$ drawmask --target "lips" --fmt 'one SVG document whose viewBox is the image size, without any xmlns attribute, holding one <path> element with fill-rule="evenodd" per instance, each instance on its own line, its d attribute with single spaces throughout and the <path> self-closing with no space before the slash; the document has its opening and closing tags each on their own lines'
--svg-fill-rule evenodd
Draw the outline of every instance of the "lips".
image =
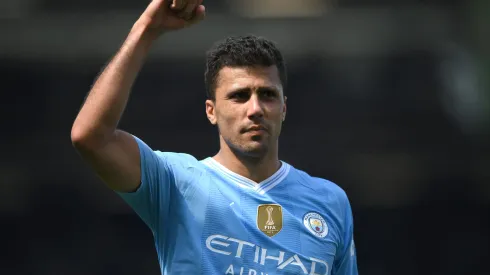
<svg viewBox="0 0 490 275">
<path fill-rule="evenodd" d="M 252 126 L 246 129 L 245 132 L 261 131 L 265 131 L 266 132 L 268 131 L 266 127 L 259 125 L 257 126 Z"/>
<path fill-rule="evenodd" d="M 252 126 L 254 127 L 250 127 L 247 131 L 255 131 L 264 130 L 265 132 L 266 128 L 265 127 L 259 126 Z"/>
</svg>

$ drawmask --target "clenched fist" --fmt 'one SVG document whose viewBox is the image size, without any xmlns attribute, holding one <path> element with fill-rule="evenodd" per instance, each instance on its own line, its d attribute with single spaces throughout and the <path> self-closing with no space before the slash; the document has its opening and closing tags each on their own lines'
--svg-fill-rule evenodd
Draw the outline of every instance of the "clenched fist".
<svg viewBox="0 0 490 275">
<path fill-rule="evenodd" d="M 204 19 L 205 13 L 205 7 L 201 5 L 203 0 L 152 0 L 152 1 L 140 17 L 136 24 L 141 24 L 147 27 L 149 30 L 158 34 L 169 31 L 178 30 L 194 24 Z"/>
</svg>

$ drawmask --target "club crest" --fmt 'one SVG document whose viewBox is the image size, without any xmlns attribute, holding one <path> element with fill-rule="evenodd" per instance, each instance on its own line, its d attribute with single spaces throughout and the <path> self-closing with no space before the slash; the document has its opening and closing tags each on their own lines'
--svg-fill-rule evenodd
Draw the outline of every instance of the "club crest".
<svg viewBox="0 0 490 275">
<path fill-rule="evenodd" d="M 258 229 L 268 236 L 271 237 L 275 235 L 280 232 L 283 226 L 283 218 L 282 207 L 277 204 L 264 204 L 258 206 L 257 211 L 257 225 Z"/>
<path fill-rule="evenodd" d="M 328 233 L 328 227 L 326 222 L 323 217 L 319 214 L 314 212 L 310 212 L 304 215 L 303 221 L 304 225 L 308 230 L 309 231 L 316 236 L 321 238 L 325 237 Z"/>
</svg>

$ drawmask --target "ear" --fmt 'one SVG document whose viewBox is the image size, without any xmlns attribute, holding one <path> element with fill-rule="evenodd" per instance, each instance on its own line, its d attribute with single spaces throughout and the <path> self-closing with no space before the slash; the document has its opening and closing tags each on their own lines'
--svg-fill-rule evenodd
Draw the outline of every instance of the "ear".
<svg viewBox="0 0 490 275">
<path fill-rule="evenodd" d="M 215 112 L 215 102 L 209 99 L 205 102 L 206 109 L 206 113 L 207 117 L 211 124 L 216 125 L 217 122 Z"/>
<path fill-rule="evenodd" d="M 287 109 L 287 103 L 286 105 L 287 99 L 286 95 L 285 97 L 284 95 L 284 103 L 282 113 L 282 121 L 285 121 Z"/>
</svg>

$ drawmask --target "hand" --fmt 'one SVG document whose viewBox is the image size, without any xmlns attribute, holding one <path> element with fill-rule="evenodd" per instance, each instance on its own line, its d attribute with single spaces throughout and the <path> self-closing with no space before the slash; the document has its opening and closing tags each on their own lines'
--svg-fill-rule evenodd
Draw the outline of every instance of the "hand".
<svg viewBox="0 0 490 275">
<path fill-rule="evenodd" d="M 201 5 L 203 0 L 152 0 L 152 1 L 142 15 L 141 15 L 136 24 L 142 24 L 147 27 L 151 31 L 157 33 L 158 35 L 164 32 L 178 30 L 200 22 L 205 16 L 205 7 Z"/>
</svg>

